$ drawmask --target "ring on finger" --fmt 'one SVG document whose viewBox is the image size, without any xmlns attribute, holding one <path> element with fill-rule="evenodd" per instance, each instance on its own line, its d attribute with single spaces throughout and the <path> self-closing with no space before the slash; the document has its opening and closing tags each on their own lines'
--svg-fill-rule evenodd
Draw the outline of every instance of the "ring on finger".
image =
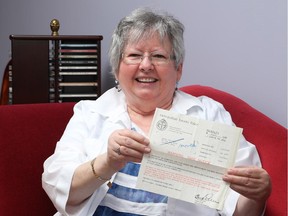
<svg viewBox="0 0 288 216">
<path fill-rule="evenodd" d="M 115 150 L 113 151 L 115 152 L 119 155 L 121 155 L 121 149 L 120 151 L 121 146 L 120 146 Z"/>
</svg>

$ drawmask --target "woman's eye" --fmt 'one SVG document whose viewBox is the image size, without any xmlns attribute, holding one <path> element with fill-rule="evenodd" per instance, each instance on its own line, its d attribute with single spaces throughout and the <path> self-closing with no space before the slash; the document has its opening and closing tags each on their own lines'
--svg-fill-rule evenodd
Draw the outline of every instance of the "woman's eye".
<svg viewBox="0 0 288 216">
<path fill-rule="evenodd" d="M 166 59 L 166 57 L 164 55 L 160 54 L 155 54 L 151 57 L 158 59 Z"/>
<path fill-rule="evenodd" d="M 138 58 L 142 56 L 141 54 L 133 53 L 129 54 L 128 53 L 128 57 L 133 58 Z"/>
</svg>

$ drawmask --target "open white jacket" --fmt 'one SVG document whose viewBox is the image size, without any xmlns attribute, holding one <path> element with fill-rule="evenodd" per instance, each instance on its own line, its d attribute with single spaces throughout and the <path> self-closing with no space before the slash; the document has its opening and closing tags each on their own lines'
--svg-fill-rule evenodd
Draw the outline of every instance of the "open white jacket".
<svg viewBox="0 0 288 216">
<path fill-rule="evenodd" d="M 88 216 L 92 215 L 108 190 L 108 186 L 104 184 L 92 194 L 93 195 L 76 208 L 67 205 L 67 201 L 70 187 L 74 171 L 79 165 L 90 160 L 103 153 L 107 150 L 107 141 L 109 136 L 114 130 L 124 128 L 131 128 L 131 122 L 127 112 L 124 92 L 118 92 L 115 88 L 111 88 L 95 101 L 82 101 L 76 104 L 74 108 L 74 115 L 70 120 L 65 130 L 63 135 L 57 144 L 54 154 L 47 159 L 44 164 L 44 171 L 42 177 L 42 184 L 44 189 L 54 204 L 58 211 L 55 215 Z M 203 119 L 215 121 L 230 125 L 234 125 L 230 115 L 221 104 L 205 96 L 197 98 L 178 90 L 176 91 L 171 110 L 183 114 L 189 115 Z M 182 201 L 170 198 L 168 199 L 167 216 L 186 216 L 199 215 L 203 216 L 224 215 L 232 215 L 239 195 L 231 189 L 225 203 L 224 210 L 221 212 L 200 205 L 196 205 Z M 236 165 L 252 165 L 261 166 L 260 160 L 257 152 L 255 146 L 248 142 L 242 136 L 236 159 Z"/>
</svg>

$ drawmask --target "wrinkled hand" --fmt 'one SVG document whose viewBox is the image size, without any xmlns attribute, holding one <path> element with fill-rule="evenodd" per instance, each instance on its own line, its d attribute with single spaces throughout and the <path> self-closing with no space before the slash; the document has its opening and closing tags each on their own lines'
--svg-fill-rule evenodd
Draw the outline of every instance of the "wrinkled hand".
<svg viewBox="0 0 288 216">
<path fill-rule="evenodd" d="M 270 195 L 271 191 L 271 183 L 269 174 L 264 169 L 257 167 L 248 166 L 246 167 L 238 167 L 232 168 L 228 170 L 226 175 L 223 176 L 223 180 L 229 183 L 230 183 L 230 188 L 239 193 L 245 197 L 253 200 L 260 203 L 266 201 Z"/>
<path fill-rule="evenodd" d="M 148 153 L 151 151 L 149 147 L 149 140 L 144 136 L 134 131 L 126 129 L 120 129 L 122 130 L 117 130 L 113 132 L 110 136 L 108 140 L 107 159 L 108 162 L 111 167 L 115 170 L 119 170 L 124 167 L 126 163 L 130 161 L 137 162 L 141 162 L 143 155 L 143 154 Z"/>
</svg>

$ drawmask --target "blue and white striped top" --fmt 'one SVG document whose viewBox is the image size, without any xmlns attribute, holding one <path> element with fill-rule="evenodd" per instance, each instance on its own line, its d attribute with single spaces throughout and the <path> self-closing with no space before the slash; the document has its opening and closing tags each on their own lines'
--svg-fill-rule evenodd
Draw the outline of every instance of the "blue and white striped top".
<svg viewBox="0 0 288 216">
<path fill-rule="evenodd" d="M 106 195 L 96 210 L 93 216 L 138 216 L 143 215 L 156 216 L 165 215 L 167 206 L 167 197 L 157 194 L 141 190 L 135 188 L 140 167 L 139 163 L 128 162 L 126 166 L 117 173 L 113 182 L 112 187 L 108 191 Z M 135 130 L 136 126 L 134 124 L 131 130 Z M 141 131 L 138 127 L 136 131 Z"/>
</svg>

